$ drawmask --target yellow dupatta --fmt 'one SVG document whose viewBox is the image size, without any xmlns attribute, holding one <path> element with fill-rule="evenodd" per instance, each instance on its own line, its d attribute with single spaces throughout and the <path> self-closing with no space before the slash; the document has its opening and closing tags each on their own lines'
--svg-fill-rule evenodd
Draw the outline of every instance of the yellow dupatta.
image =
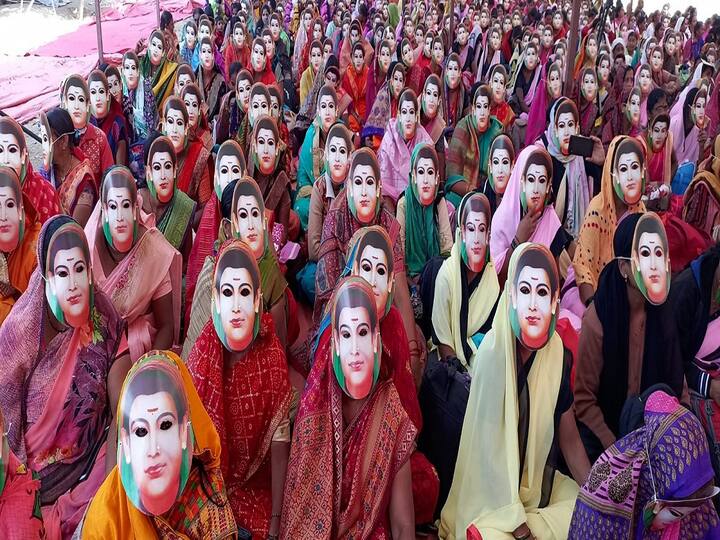
<svg viewBox="0 0 720 540">
<path fill-rule="evenodd" d="M 460 316 L 462 301 L 462 281 L 461 265 L 465 264 L 462 259 L 460 251 L 460 233 L 458 228 L 455 234 L 455 240 L 449 258 L 444 261 L 438 272 L 435 287 L 435 297 L 433 305 L 432 322 L 435 334 L 440 343 L 452 345 L 457 357 L 465 367 L 469 368 L 472 358 L 465 358 L 461 335 Z M 480 282 L 468 299 L 467 343 L 475 354 L 477 349 L 471 336 L 484 325 L 491 313 L 500 292 L 499 283 L 493 261 L 489 260 L 486 264 Z"/>
<path fill-rule="evenodd" d="M 561 338 L 555 333 L 544 347 L 538 350 L 527 381 L 531 407 L 524 470 L 520 470 L 518 431 L 519 414 L 516 365 L 516 339 L 510 324 L 511 301 L 510 297 L 513 280 L 509 278 L 499 302 L 492 328 L 478 348 L 472 368 L 472 384 L 464 421 L 452 487 L 441 514 L 440 537 L 448 540 L 465 539 L 467 528 L 473 523 L 485 540 L 510 540 L 512 532 L 526 522 L 537 539 L 566 538 L 578 488 L 575 482 L 556 471 L 550 507 L 538 509 L 542 493 L 543 472 L 554 437 L 554 411 L 562 377 L 564 352 Z M 513 276 L 520 256 L 530 244 L 525 243 L 515 250 L 510 261 L 509 276 Z"/>
</svg>

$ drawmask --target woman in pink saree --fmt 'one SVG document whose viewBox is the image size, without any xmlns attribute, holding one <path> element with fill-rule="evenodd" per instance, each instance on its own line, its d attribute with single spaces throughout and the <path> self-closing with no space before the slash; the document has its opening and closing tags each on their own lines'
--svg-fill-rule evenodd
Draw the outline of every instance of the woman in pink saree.
<svg viewBox="0 0 720 540">
<path fill-rule="evenodd" d="M 128 357 L 117 353 L 125 325 L 107 296 L 96 288 L 92 275 L 89 249 L 82 228 L 71 217 L 60 215 L 48 220 L 42 230 L 37 245 L 38 265 L 25 292 L 19 299 L 0 330 L 0 350 L 14 352 L 5 356 L 0 374 L 0 407 L 4 413 L 9 447 L 20 462 L 25 462 L 40 480 L 40 503 L 47 539 L 68 538 L 72 535 L 90 500 L 115 462 L 115 432 L 112 419 L 121 386 L 129 367 Z"/>
<path fill-rule="evenodd" d="M 154 227 L 148 228 L 141 224 L 135 182 L 129 169 L 119 166 L 111 169 L 106 173 L 101 190 L 101 198 L 85 228 L 90 247 L 93 266 L 93 276 L 98 288 L 110 297 L 119 314 L 127 323 L 127 333 L 120 350 L 128 350 L 133 362 L 150 350 L 167 350 L 179 344 L 181 297 L 181 256 L 167 241 L 161 232 Z"/>
</svg>

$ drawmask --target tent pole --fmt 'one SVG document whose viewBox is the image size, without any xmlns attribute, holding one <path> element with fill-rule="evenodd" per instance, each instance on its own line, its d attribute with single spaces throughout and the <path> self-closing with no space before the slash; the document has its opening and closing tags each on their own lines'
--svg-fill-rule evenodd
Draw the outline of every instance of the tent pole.
<svg viewBox="0 0 720 540">
<path fill-rule="evenodd" d="M 565 89 L 564 94 L 567 96 L 572 96 L 575 82 L 573 77 L 576 57 L 578 47 L 579 25 L 580 0 L 573 0 L 572 5 L 572 11 L 570 27 L 570 38 L 568 44 L 568 48 L 566 56 L 565 75 Z"/>
<path fill-rule="evenodd" d="M 104 62 L 104 56 L 102 35 L 101 20 L 101 15 L 100 0 L 95 0 L 95 16 L 97 35 L 98 57 L 99 65 L 102 65 Z"/>
</svg>

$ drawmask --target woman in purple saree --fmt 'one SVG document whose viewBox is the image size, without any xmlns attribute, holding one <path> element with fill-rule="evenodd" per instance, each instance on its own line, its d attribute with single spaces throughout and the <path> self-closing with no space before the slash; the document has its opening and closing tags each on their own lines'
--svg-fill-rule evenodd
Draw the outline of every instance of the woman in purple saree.
<svg viewBox="0 0 720 540">
<path fill-rule="evenodd" d="M 0 407 L 5 413 L 9 447 L 41 480 L 40 499 L 47 538 L 70 538 L 90 500 L 115 462 L 115 432 L 113 418 L 121 385 L 129 368 L 129 357 L 115 358 L 125 326 L 108 297 L 93 286 L 89 250 L 82 228 L 68 216 L 58 215 L 47 221 L 40 234 L 37 246 L 38 265 L 25 292 L 17 302 L 0 330 L 0 350 L 14 352 L 5 356 L 0 374 Z"/>
</svg>

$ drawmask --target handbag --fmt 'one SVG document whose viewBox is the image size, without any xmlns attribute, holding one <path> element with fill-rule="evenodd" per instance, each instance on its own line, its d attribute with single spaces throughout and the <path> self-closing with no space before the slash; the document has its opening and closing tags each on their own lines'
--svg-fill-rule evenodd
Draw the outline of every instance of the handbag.
<svg viewBox="0 0 720 540">
<path fill-rule="evenodd" d="M 418 448 L 436 468 L 440 483 L 438 502 L 435 511 L 435 518 L 439 517 L 440 512 L 448 496 L 452 482 L 458 453 L 462 428 L 470 390 L 470 375 L 456 357 L 440 361 L 438 349 L 429 352 L 428 358 L 419 393 L 419 399 L 424 425 L 418 441 Z"/>
</svg>

